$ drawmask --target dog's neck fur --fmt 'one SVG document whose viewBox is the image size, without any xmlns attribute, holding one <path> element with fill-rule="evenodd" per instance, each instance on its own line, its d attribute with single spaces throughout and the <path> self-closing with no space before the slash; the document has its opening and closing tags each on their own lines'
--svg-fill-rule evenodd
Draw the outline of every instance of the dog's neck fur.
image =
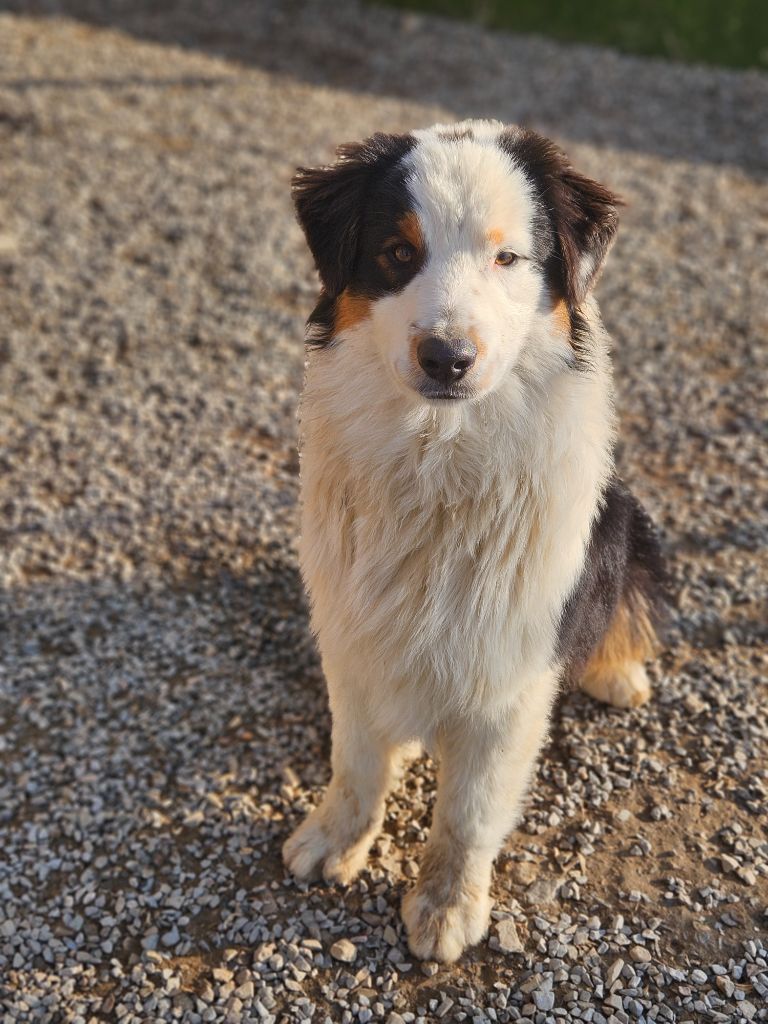
<svg viewBox="0 0 768 1024">
<path fill-rule="evenodd" d="M 602 491 L 612 471 L 613 414 L 606 340 L 595 304 L 588 304 L 592 356 L 588 367 L 575 369 L 562 337 L 543 324 L 530 340 L 531 356 L 523 358 L 503 386 L 476 403 L 459 402 L 435 408 L 405 395 L 381 378 L 382 371 L 361 325 L 336 346 L 310 355 L 301 412 L 303 467 L 302 567 L 315 599 L 314 628 L 334 631 L 335 642 L 360 647 L 368 657 L 385 663 L 388 653 L 376 641 L 398 633 L 415 675 L 430 676 L 445 688 L 462 679 L 495 690 L 522 665 L 543 671 L 552 665 L 557 618 L 581 568 L 590 528 Z M 472 700 L 468 693 L 443 695 L 443 699 Z"/>
</svg>

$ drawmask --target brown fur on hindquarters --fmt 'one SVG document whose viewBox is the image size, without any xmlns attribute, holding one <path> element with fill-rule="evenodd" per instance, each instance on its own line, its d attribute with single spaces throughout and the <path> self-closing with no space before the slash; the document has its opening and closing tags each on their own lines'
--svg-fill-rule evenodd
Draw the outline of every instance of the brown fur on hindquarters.
<svg viewBox="0 0 768 1024">
<path fill-rule="evenodd" d="M 640 594 L 632 601 L 622 599 L 604 636 L 587 661 L 579 682 L 580 687 L 596 699 L 623 708 L 640 706 L 648 700 L 652 691 L 643 663 L 654 657 L 659 646 L 647 601 Z"/>
</svg>

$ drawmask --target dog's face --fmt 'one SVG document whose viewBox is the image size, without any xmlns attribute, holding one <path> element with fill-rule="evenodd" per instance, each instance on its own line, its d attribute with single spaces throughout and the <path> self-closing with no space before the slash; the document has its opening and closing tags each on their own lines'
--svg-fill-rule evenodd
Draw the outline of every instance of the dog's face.
<svg viewBox="0 0 768 1024">
<path fill-rule="evenodd" d="M 310 342 L 317 346 L 343 342 L 354 332 L 364 332 L 364 343 L 375 348 L 385 380 L 428 403 L 475 399 L 497 388 L 515 366 L 543 318 L 562 335 L 563 352 L 573 358 L 573 321 L 605 258 L 616 229 L 616 200 L 606 189 L 574 172 L 561 152 L 537 133 L 488 122 L 467 122 L 400 136 L 377 135 L 361 144 L 341 147 L 337 164 L 314 170 L 300 169 L 293 182 L 297 211 L 323 283 L 323 293 L 310 321 Z"/>
</svg>

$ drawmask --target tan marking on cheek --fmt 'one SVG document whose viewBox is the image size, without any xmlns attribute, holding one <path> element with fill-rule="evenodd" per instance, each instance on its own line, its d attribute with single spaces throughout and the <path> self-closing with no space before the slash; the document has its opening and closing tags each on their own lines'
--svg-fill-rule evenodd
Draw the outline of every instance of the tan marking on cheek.
<svg viewBox="0 0 768 1024">
<path fill-rule="evenodd" d="M 570 335 L 572 327 L 570 315 L 565 301 L 561 299 L 555 304 L 552 315 L 557 325 L 563 333 Z"/>
<path fill-rule="evenodd" d="M 346 290 L 337 298 L 335 310 L 335 333 L 340 333 L 356 326 L 370 315 L 371 301 L 367 297 L 353 294 Z"/>
<path fill-rule="evenodd" d="M 488 241 L 495 246 L 499 246 L 502 244 L 504 236 L 503 232 L 499 228 L 495 228 L 488 231 L 487 236 Z"/>
<path fill-rule="evenodd" d="M 413 246 L 417 253 L 423 254 L 425 248 L 423 235 L 417 214 L 413 211 L 409 211 L 402 215 L 397 221 L 398 227 L 404 239 Z"/>
<path fill-rule="evenodd" d="M 487 346 L 483 340 L 478 330 L 473 326 L 468 328 L 467 335 L 474 345 L 477 351 L 477 358 L 480 360 L 484 359 L 487 354 Z"/>
</svg>

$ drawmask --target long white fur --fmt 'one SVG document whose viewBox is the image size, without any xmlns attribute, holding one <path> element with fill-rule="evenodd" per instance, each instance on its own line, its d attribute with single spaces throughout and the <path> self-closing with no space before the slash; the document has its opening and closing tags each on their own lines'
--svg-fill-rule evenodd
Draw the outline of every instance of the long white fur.
<svg viewBox="0 0 768 1024">
<path fill-rule="evenodd" d="M 412 947 L 418 955 L 451 960 L 487 927 L 490 869 L 497 850 L 514 821 L 543 736 L 559 670 L 556 651 L 558 618 L 581 569 L 600 494 L 612 470 L 613 413 L 606 339 L 595 303 L 588 298 L 583 310 L 590 326 L 593 347 L 589 368 L 575 369 L 570 340 L 552 309 L 541 271 L 525 258 L 509 269 L 495 266 L 488 231 L 503 231 L 504 244 L 525 257 L 532 251 L 533 205 L 530 183 L 494 142 L 498 126 L 473 123 L 474 139 L 445 143 L 438 127 L 423 133 L 407 158 L 408 182 L 430 256 L 427 264 L 402 292 L 373 302 L 369 316 L 323 350 L 310 352 L 301 407 L 302 519 L 300 559 L 328 683 L 334 720 L 334 778 L 324 803 L 285 845 L 287 865 L 304 877 L 321 863 L 327 875 L 345 882 L 360 869 L 383 816 L 385 794 L 397 776 L 407 742 L 418 740 L 437 752 L 442 765 L 437 814 L 424 861 L 429 868 L 403 906 Z M 464 336 L 472 328 L 484 347 L 468 379 L 474 398 L 453 402 L 428 402 L 417 392 L 412 337 L 421 330 L 446 330 Z"/>
</svg>

